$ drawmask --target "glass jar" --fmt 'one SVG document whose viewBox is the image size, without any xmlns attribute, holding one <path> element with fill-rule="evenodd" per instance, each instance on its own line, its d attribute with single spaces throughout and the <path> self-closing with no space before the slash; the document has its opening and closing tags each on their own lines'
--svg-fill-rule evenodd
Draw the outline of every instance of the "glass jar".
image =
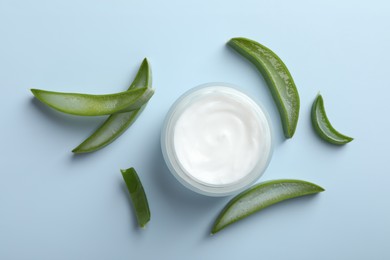
<svg viewBox="0 0 390 260">
<path fill-rule="evenodd" d="M 248 96 L 239 90 L 239 88 L 231 84 L 223 83 L 207 83 L 191 89 L 178 98 L 169 111 L 164 122 L 161 135 L 161 146 L 163 155 L 166 163 L 170 171 L 176 178 L 181 183 L 188 188 L 200 194 L 211 196 L 225 196 L 233 194 L 247 188 L 262 176 L 268 165 L 272 156 L 273 146 L 270 122 L 266 111 Z M 220 176 L 222 183 L 217 183 L 206 181 L 198 176 L 187 166 L 185 167 L 181 154 L 178 154 L 177 146 L 179 146 L 176 142 L 183 139 L 175 138 L 176 127 L 181 116 L 186 113 L 186 110 L 192 107 L 198 102 L 206 102 L 206 105 L 211 96 L 230 99 L 241 107 L 241 103 L 255 119 L 251 121 L 257 122 L 255 126 L 257 135 L 253 143 L 255 143 L 256 151 L 261 151 L 261 156 L 251 163 L 251 169 L 238 179 L 231 182 L 224 183 L 223 176 Z M 238 154 L 237 158 L 232 158 L 232 161 L 242 157 L 242 166 L 246 163 L 246 156 Z M 206 131 L 207 139 L 211 136 Z M 248 140 L 253 140 L 251 135 Z M 238 159 L 237 166 L 241 163 Z M 187 149 L 193 149 L 192 145 Z M 242 131 L 244 134 L 249 131 Z M 200 134 L 207 130 L 202 130 Z M 241 137 L 239 136 L 232 141 Z M 195 126 L 198 122 L 194 122 Z M 236 148 L 232 147 L 233 151 Z M 219 152 L 223 153 L 223 150 Z"/>
</svg>

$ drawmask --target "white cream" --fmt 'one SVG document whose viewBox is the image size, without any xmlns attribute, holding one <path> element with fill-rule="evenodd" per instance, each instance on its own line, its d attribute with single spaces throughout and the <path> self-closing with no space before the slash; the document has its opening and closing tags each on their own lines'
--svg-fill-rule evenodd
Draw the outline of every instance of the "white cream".
<svg viewBox="0 0 390 260">
<path fill-rule="evenodd" d="M 173 127 L 173 143 L 176 157 L 178 162 L 186 174 L 193 178 L 206 184 L 215 185 L 224 185 L 234 183 L 244 178 L 257 168 L 261 171 L 267 164 L 271 149 L 271 140 L 270 131 L 267 119 L 262 110 L 246 95 L 232 88 L 220 86 L 214 86 L 203 89 L 198 95 L 194 95 L 182 111 Z"/>
</svg>

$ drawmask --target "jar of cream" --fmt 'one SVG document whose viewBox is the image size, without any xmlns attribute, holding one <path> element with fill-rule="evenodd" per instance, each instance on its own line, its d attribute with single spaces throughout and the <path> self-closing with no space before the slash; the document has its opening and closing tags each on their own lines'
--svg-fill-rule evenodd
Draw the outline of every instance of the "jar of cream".
<svg viewBox="0 0 390 260">
<path fill-rule="evenodd" d="M 161 138 L 162 152 L 167 165 L 172 174 L 186 187 L 201 194 L 212 196 L 225 196 L 241 191 L 255 182 L 265 171 L 272 155 L 272 140 L 270 124 L 266 112 L 254 101 L 248 96 L 240 91 L 234 85 L 223 83 L 210 83 L 193 88 L 182 95 L 173 105 L 168 113 L 163 126 Z"/>
</svg>

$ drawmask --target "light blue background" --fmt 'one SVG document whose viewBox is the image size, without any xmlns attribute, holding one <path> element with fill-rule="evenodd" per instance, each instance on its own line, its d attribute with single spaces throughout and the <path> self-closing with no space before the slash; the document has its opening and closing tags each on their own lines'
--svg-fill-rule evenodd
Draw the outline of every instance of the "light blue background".
<svg viewBox="0 0 390 260">
<path fill-rule="evenodd" d="M 0 0 L 0 79 L 1 99 L 0 244 L 0 260 L 41 259 L 318 259 L 390 259 L 390 226 L 389 117 L 390 5 L 388 1 L 258 1 L 252 0 L 230 1 L 172 1 L 97 0 L 79 1 L 32 1 Z M 274 127 L 276 144 L 273 158 L 262 180 L 292 178 L 312 181 L 327 189 L 324 193 L 279 204 L 265 210 L 210 237 L 209 232 L 213 221 L 230 197 L 212 198 L 199 195 L 185 189 L 170 175 L 160 152 L 159 136 L 164 117 L 170 106 L 180 94 L 194 86 L 213 81 L 229 82 L 240 86 L 268 110 Z M 92 93 L 107 93 L 126 90 L 144 57 L 148 57 L 152 65 L 155 95 L 138 121 L 118 140 L 104 149 L 90 155 L 74 156 L 70 151 L 92 132 L 105 118 L 84 118 L 65 115 L 47 108 L 32 98 L 29 88 Z M 252 65 L 224 45 L 230 38 L 238 36 L 253 38 L 272 49 L 286 62 L 300 92 L 301 110 L 299 123 L 294 139 L 284 141 L 278 113 L 264 81 Z M 138 230 L 131 204 L 118 169 L 132 166 L 139 172 L 149 199 L 152 218 L 146 230 Z M 322 92 L 330 121 L 338 130 L 356 139 L 342 148 L 323 143 L 313 132 L 310 121 L 310 107 L 318 91 Z"/>
</svg>

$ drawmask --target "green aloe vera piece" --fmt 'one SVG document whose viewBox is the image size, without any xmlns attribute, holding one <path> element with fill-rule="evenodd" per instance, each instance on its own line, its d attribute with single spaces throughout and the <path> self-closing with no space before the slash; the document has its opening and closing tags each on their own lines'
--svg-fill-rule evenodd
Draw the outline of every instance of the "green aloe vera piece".
<svg viewBox="0 0 390 260">
<path fill-rule="evenodd" d="M 294 134 L 297 126 L 300 106 L 300 101 L 298 91 L 291 75 L 285 64 L 282 61 L 273 51 L 257 42 L 246 38 L 232 38 L 228 43 L 229 46 L 253 63 L 265 79 L 280 113 L 284 134 L 286 138 L 291 138 Z"/>
<path fill-rule="evenodd" d="M 31 89 L 32 93 L 38 100 L 55 109 L 64 113 L 82 116 L 98 116 L 130 111 L 141 108 L 152 96 L 154 94 L 154 90 L 146 87 L 142 87 L 114 94 L 98 95 L 75 93 L 56 92 L 37 89 Z"/>
<path fill-rule="evenodd" d="M 217 218 L 212 229 L 211 234 L 215 234 L 226 227 L 254 213 L 274 204 L 285 200 L 316 193 L 324 191 L 322 187 L 312 183 L 300 180 L 282 179 L 280 180 L 274 180 L 261 183 L 250 188 L 236 196 L 226 205 Z"/>
<path fill-rule="evenodd" d="M 114 114 L 109 116 L 103 124 L 92 134 L 84 141 L 71 152 L 78 153 L 83 153 L 92 152 L 100 149 L 104 147 L 112 142 L 116 139 L 130 127 L 141 113 L 145 107 L 146 103 L 141 108 L 128 112 Z M 130 86 L 128 90 L 140 88 L 145 87 L 152 88 L 152 75 L 150 65 L 147 59 L 145 58 L 142 63 L 134 80 Z"/>
<path fill-rule="evenodd" d="M 150 220 L 150 211 L 146 195 L 144 189 L 140 180 L 134 168 L 130 168 L 125 170 L 121 170 L 122 175 L 125 182 L 134 206 L 135 212 L 139 226 L 143 228 Z"/>
<path fill-rule="evenodd" d="M 342 134 L 335 129 L 331 124 L 326 114 L 324 106 L 324 102 L 322 96 L 318 94 L 312 106 L 311 116 L 312 122 L 313 127 L 318 135 L 324 140 L 330 143 L 338 145 L 343 145 L 352 141 L 354 139 Z"/>
</svg>

